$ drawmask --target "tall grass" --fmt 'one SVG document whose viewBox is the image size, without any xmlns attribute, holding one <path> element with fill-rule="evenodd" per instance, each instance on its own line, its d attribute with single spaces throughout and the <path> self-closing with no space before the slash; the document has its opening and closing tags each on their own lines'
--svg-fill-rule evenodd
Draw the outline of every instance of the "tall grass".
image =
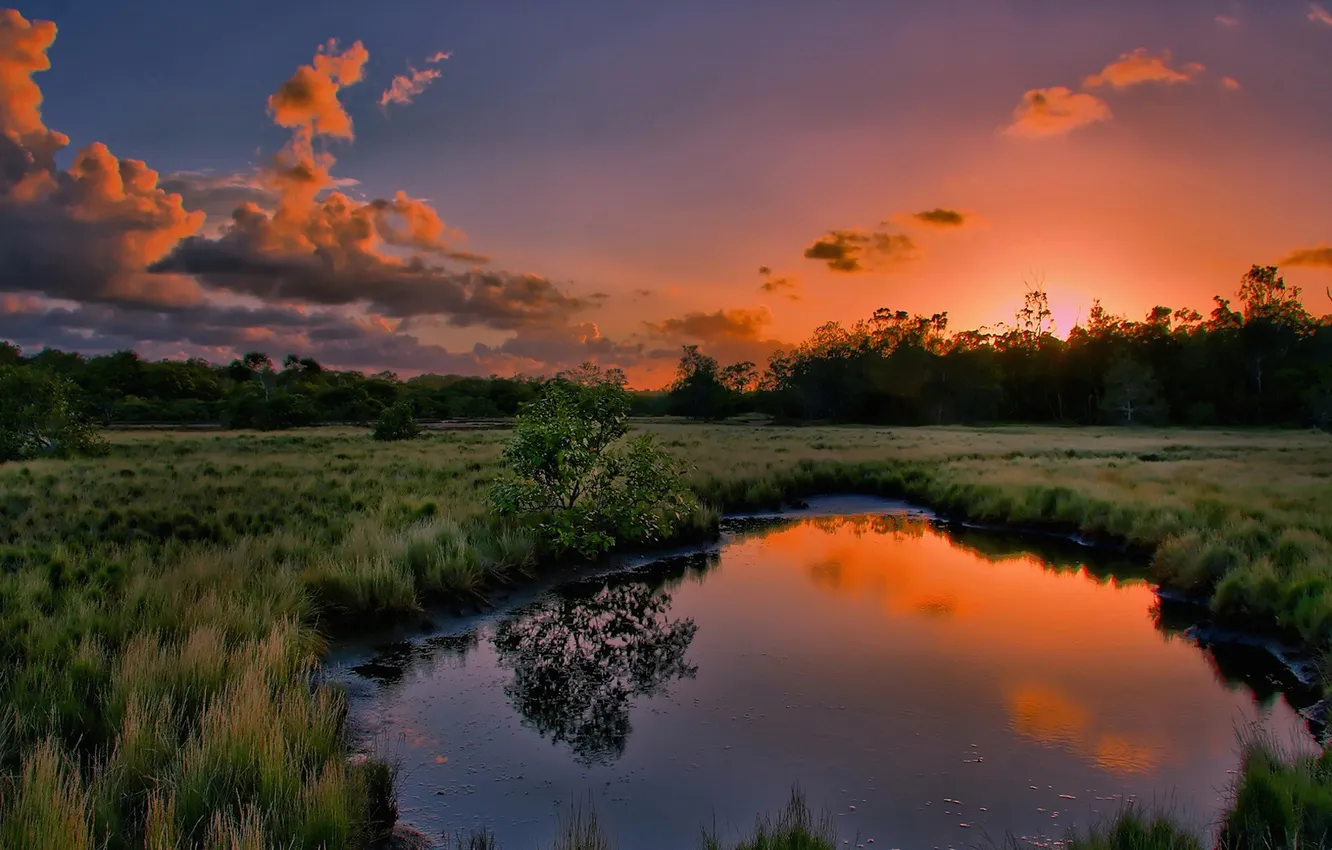
<svg viewBox="0 0 1332 850">
<path fill-rule="evenodd" d="M 1332 748 L 1316 755 L 1291 752 L 1264 735 L 1250 735 L 1244 742 L 1241 767 L 1233 793 L 1233 803 L 1222 824 L 1218 843 L 1227 850 L 1266 850 L 1270 848 L 1320 848 L 1332 846 Z"/>
<path fill-rule="evenodd" d="M 483 497 L 497 470 L 504 432 L 437 433 L 404 443 L 375 443 L 362 431 L 321 429 L 276 435 L 153 432 L 112 434 L 110 454 L 95 460 L 45 460 L 0 466 L 0 833 L 0 849 L 35 847 L 365 847 L 386 828 L 392 772 L 382 763 L 347 764 L 345 704 L 320 678 L 318 664 L 328 634 L 376 619 L 415 617 L 440 600 L 481 601 L 490 587 L 521 580 L 544 560 L 539 543 L 527 530 L 488 517 Z M 772 507 L 819 492 L 850 491 L 905 497 L 975 521 L 1081 533 L 1140 549 L 1161 582 L 1209 601 L 1219 618 L 1282 630 L 1323 649 L 1332 644 L 1332 443 L 1315 433 L 1012 428 L 972 429 L 777 428 L 653 425 L 661 441 L 690 465 L 689 481 L 705 504 L 684 533 L 709 533 L 722 510 Z"/>
<path fill-rule="evenodd" d="M 1203 844 L 1196 835 L 1180 826 L 1163 813 L 1149 814 L 1134 808 L 1128 808 L 1106 824 L 1093 828 L 1085 835 L 1070 835 L 1065 843 L 1065 850 L 1203 850 Z"/>
<path fill-rule="evenodd" d="M 816 813 L 808 804 L 803 793 L 798 788 L 793 790 L 787 805 L 776 816 L 759 817 L 752 834 L 731 845 L 726 843 L 714 832 L 704 834 L 703 850 L 837 850 L 837 839 L 832 817 L 826 812 Z"/>
</svg>

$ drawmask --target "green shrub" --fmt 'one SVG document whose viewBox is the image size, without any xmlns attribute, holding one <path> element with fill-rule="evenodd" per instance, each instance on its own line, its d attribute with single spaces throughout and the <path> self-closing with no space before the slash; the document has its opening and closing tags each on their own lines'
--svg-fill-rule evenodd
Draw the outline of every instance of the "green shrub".
<svg viewBox="0 0 1332 850">
<path fill-rule="evenodd" d="M 410 402 L 403 400 L 385 408 L 376 419 L 371 436 L 378 441 L 396 441 L 413 439 L 418 436 L 421 430 L 414 417 L 414 412 Z"/>
<path fill-rule="evenodd" d="M 630 401 L 621 373 L 586 370 L 578 376 L 558 378 L 547 386 L 542 396 L 517 418 L 513 435 L 502 455 L 509 471 L 491 486 L 490 503 L 498 515 L 527 515 L 534 519 L 547 544 L 557 554 L 573 553 L 590 558 L 619 545 L 659 541 L 669 536 L 697 507 L 693 496 L 682 484 L 679 464 L 647 434 L 625 439 Z"/>
<path fill-rule="evenodd" d="M 0 462 L 32 459 L 44 456 L 66 457 L 71 455 L 100 453 L 105 447 L 92 421 L 80 412 L 74 402 L 78 390 L 70 380 L 44 369 L 31 367 L 21 368 L 6 367 L 0 370 Z"/>
</svg>

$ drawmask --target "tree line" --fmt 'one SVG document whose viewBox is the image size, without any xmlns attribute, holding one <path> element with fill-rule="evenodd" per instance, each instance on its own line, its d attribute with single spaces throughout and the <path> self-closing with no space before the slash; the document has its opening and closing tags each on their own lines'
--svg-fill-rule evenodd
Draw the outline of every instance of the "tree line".
<svg viewBox="0 0 1332 850">
<path fill-rule="evenodd" d="M 762 374 L 752 362 L 723 365 L 694 346 L 686 347 L 670 391 L 660 400 L 661 412 L 712 420 L 750 411 L 783 419 L 912 425 L 992 422 L 1319 426 L 1332 426 L 1332 316 L 1315 317 L 1300 303 L 1300 288 L 1287 285 L 1275 266 L 1255 266 L 1241 279 L 1237 303 L 1218 295 L 1208 316 L 1193 310 L 1156 306 L 1139 322 L 1110 314 L 1096 301 L 1087 318 L 1062 339 L 1055 335 L 1047 294 L 1039 289 L 1029 290 L 1013 321 L 992 329 L 950 332 L 947 313 L 924 316 L 884 309 L 849 327 L 828 322 L 792 350 L 774 353 Z"/>
<path fill-rule="evenodd" d="M 670 414 L 711 421 L 749 412 L 784 421 L 823 421 L 911 425 L 990 422 L 1332 426 L 1332 316 L 1315 317 L 1301 304 L 1299 287 L 1288 286 L 1274 266 L 1254 266 L 1241 280 L 1236 302 L 1217 296 L 1209 313 L 1157 306 L 1138 322 L 1110 314 L 1097 303 L 1066 339 L 1056 335 L 1046 292 L 1031 289 L 1011 323 L 988 329 L 951 331 L 946 312 L 923 316 L 884 308 L 849 327 L 830 321 L 793 349 L 776 352 L 763 369 L 751 361 L 723 365 L 696 346 L 685 346 L 673 384 L 664 392 L 631 393 L 633 415 Z M 225 427 L 275 429 L 332 422 L 371 423 L 392 407 L 422 419 L 510 418 L 539 397 L 546 379 L 425 374 L 402 381 L 392 372 L 338 371 L 292 353 L 278 364 L 263 352 L 250 352 L 224 365 L 199 359 L 147 361 L 130 350 L 91 357 L 49 348 L 27 356 L 12 343 L 0 342 L 0 372 L 41 374 L 42 380 L 13 381 L 11 392 L 51 392 L 51 380 L 68 390 L 69 405 L 100 425 L 217 423 Z"/>
<path fill-rule="evenodd" d="M 200 359 L 147 361 L 130 350 L 89 357 L 50 348 L 27 356 L 14 344 L 0 341 L 0 370 L 32 370 L 65 383 L 82 414 L 106 427 L 117 424 L 183 424 L 214 423 L 233 428 L 277 429 L 332 422 L 365 424 L 377 420 L 384 411 L 404 401 L 417 417 L 428 419 L 480 419 L 512 416 L 538 396 L 541 382 L 526 378 L 491 378 L 428 374 L 401 381 L 393 372 L 366 373 L 328 369 L 313 359 L 289 354 L 278 366 L 265 352 L 250 352 L 222 366 Z"/>
</svg>

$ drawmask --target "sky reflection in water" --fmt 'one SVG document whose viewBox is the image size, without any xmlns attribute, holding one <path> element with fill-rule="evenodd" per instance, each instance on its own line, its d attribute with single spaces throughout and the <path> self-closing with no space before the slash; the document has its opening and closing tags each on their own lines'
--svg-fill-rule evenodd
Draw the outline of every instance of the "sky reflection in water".
<svg viewBox="0 0 1332 850">
<path fill-rule="evenodd" d="M 549 843 L 559 809 L 588 796 L 623 847 L 693 847 L 704 824 L 732 838 L 783 801 L 792 782 L 835 813 L 842 837 L 892 847 L 965 846 L 1006 833 L 1055 835 L 1117 808 L 1122 795 L 1171 805 L 1203 825 L 1214 817 L 1235 764 L 1235 729 L 1258 718 L 1284 741 L 1307 738 L 1298 715 L 1267 685 L 1262 696 L 1220 673 L 1227 665 L 1165 627 L 1148 585 L 1066 557 L 1031 554 L 1031 543 L 972 531 L 951 536 L 925 519 L 898 516 L 806 519 L 733 533 L 718 552 L 676 558 L 633 576 L 577 582 L 520 609 L 485 618 L 469 632 L 396 647 L 348 674 L 356 717 L 380 740 L 399 740 L 407 771 L 402 787 L 404 819 L 429 833 L 486 825 L 511 849 Z M 1262 671 L 1241 670 L 1261 687 Z"/>
</svg>

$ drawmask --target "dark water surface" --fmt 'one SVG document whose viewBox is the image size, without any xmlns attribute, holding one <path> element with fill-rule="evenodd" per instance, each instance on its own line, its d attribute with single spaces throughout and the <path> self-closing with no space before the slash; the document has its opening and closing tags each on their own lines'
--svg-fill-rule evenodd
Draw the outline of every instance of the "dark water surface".
<svg viewBox="0 0 1332 850">
<path fill-rule="evenodd" d="M 349 684 L 357 724 L 403 757 L 402 819 L 429 835 L 488 826 L 508 850 L 550 845 L 558 813 L 589 797 L 620 848 L 695 848 L 704 826 L 732 841 L 751 828 L 757 814 L 778 808 L 798 782 L 812 803 L 832 811 L 842 840 L 879 849 L 975 846 L 988 836 L 1052 836 L 1117 810 L 1125 799 L 1167 804 L 1201 827 L 1215 819 L 1236 765 L 1236 729 L 1258 720 L 1282 741 L 1306 741 L 1309 733 L 1278 689 L 1280 677 L 1253 658 L 1202 649 L 1183 636 L 1145 582 L 1124 577 L 1123 564 L 1087 563 L 1089 550 L 1034 551 L 1044 543 L 978 532 L 951 533 L 925 516 L 866 501 L 832 504 L 860 516 L 801 516 L 779 523 L 738 523 L 712 552 L 678 556 L 629 572 L 573 582 L 491 614 L 457 621 L 437 635 L 332 664 L 335 676 Z"/>
</svg>

